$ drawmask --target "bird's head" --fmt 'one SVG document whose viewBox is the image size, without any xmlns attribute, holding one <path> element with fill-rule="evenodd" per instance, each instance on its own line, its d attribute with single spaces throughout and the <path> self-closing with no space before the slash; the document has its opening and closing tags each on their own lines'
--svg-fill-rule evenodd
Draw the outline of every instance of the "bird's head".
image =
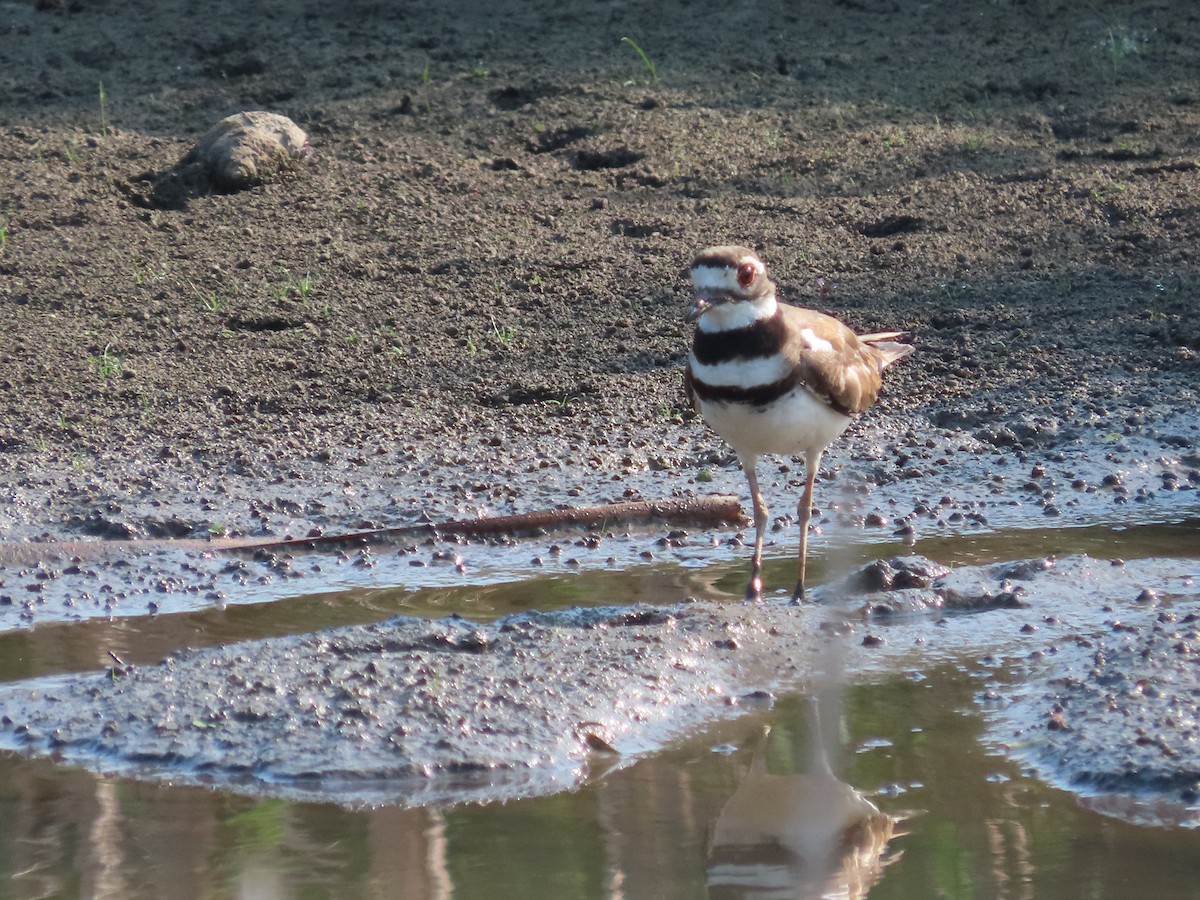
<svg viewBox="0 0 1200 900">
<path fill-rule="evenodd" d="M 768 277 L 763 263 L 754 252 L 747 248 L 738 246 L 715 246 L 698 253 L 689 270 L 692 287 L 692 303 L 686 315 L 688 323 L 697 320 L 709 310 L 722 305 L 759 301 L 774 296 L 775 285 Z"/>
</svg>

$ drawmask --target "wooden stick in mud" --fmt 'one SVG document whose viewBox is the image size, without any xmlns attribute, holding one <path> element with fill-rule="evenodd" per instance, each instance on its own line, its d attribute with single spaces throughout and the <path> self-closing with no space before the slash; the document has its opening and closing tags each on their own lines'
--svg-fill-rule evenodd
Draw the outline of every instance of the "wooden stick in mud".
<svg viewBox="0 0 1200 900">
<path fill-rule="evenodd" d="M 457 535 L 476 537 L 503 534 L 527 534 L 582 527 L 653 522 L 699 525 L 718 525 L 740 521 L 741 509 L 737 496 L 716 495 L 711 497 L 634 501 L 575 508 L 569 507 L 550 510 L 540 510 L 514 515 L 465 519 L 306 538 L 293 538 L 265 541 L 254 539 L 218 539 L 194 542 L 211 549 L 247 551 L 295 549 L 313 549 L 319 546 L 387 542 L 430 535 Z M 172 541 L 167 543 L 174 546 L 184 542 Z"/>
<path fill-rule="evenodd" d="M 571 528 L 655 522 L 679 525 L 714 526 L 741 521 L 741 507 L 737 497 L 729 494 L 705 497 L 634 501 L 583 507 L 533 511 L 514 515 L 458 520 L 301 538 L 267 539 L 249 537 L 237 538 L 90 541 L 80 540 L 0 544 L 0 564 L 25 565 L 56 556 L 92 557 L 128 551 L 156 550 L 203 550 L 219 552 L 243 552 L 301 550 L 388 543 L 434 535 L 457 535 L 476 537 L 503 534 L 531 534 Z"/>
</svg>

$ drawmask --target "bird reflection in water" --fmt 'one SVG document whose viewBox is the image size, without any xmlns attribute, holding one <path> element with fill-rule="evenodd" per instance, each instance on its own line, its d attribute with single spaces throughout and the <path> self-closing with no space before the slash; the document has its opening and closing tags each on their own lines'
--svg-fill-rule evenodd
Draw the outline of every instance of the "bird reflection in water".
<svg viewBox="0 0 1200 900">
<path fill-rule="evenodd" d="M 768 773 L 766 762 L 769 728 L 765 730 L 748 771 L 718 816 L 710 844 L 707 869 L 709 898 L 832 898 L 851 900 L 864 897 L 898 854 L 887 854 L 888 843 L 897 833 L 898 820 L 881 812 L 873 803 L 834 774 L 822 736 L 816 699 L 806 709 L 812 749 L 809 771 L 788 776 Z"/>
</svg>

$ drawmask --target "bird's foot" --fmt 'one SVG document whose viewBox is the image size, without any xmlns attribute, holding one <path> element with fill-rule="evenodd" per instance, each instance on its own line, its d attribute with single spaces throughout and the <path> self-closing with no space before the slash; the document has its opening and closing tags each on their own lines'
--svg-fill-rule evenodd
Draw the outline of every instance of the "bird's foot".
<svg viewBox="0 0 1200 900">
<path fill-rule="evenodd" d="M 745 596 L 745 600 L 749 602 L 760 602 L 762 599 L 762 579 L 758 576 L 753 576 L 746 589 Z"/>
<path fill-rule="evenodd" d="M 790 603 L 792 605 L 800 605 L 805 599 L 805 588 L 803 582 L 798 581 L 794 591 L 793 592 Z"/>
</svg>

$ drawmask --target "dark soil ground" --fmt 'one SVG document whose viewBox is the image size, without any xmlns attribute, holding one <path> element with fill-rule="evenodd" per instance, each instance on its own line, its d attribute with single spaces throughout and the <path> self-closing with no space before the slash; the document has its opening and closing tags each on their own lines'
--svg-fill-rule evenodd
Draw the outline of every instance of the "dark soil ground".
<svg viewBox="0 0 1200 900">
<path fill-rule="evenodd" d="M 905 411 L 991 434 L 1018 418 L 1036 432 L 1105 421 L 1116 398 L 1146 407 L 1164 398 L 1194 404 L 1200 334 L 1196 316 L 1200 13 L 1186 4 L 850 3 L 711 5 L 702 3 L 288 4 L 249 13 L 238 4 L 10 2 L 0 10 L 0 176 L 4 242 L 0 255 L 0 466 L 10 499 L 0 530 L 68 532 L 99 510 L 119 536 L 163 531 L 138 500 L 157 500 L 179 518 L 166 531 L 267 530 L 286 511 L 289 486 L 364 484 L 366 517 L 544 505 L 525 469 L 575 467 L 588 494 L 621 496 L 611 477 L 649 464 L 690 473 L 729 456 L 683 407 L 679 372 L 687 343 L 682 272 L 698 247 L 732 240 L 759 248 L 791 301 L 831 310 L 859 329 L 908 328 L 921 352 L 896 370 L 873 423 Z M 149 185 L 223 115 L 257 107 L 287 114 L 308 131 L 315 156 L 298 174 L 240 194 L 201 196 L 180 209 L 143 208 Z M 633 38 L 656 67 L 653 75 L 622 36 Z"/>
<path fill-rule="evenodd" d="M 1024 472 L 983 488 L 984 470 L 955 468 L 957 447 L 1034 467 L 1063 460 L 1063 448 L 1086 446 L 1117 488 L 1131 468 L 1165 491 L 1200 481 L 1197 445 L 1200 11 L 1185 3 L 860 2 L 758 3 L 282 3 L 271 5 L 46 1 L 0 6 L 0 539 L 307 533 L 673 492 L 705 492 L 733 463 L 729 452 L 684 406 L 679 376 L 688 341 L 683 270 L 700 247 L 742 242 L 763 254 L 788 300 L 832 312 L 860 330 L 907 329 L 919 352 L 892 371 L 883 400 L 832 454 L 830 474 L 857 460 L 876 486 L 908 479 L 942 493 L 935 475 L 1005 496 L 1028 490 Z M 219 118 L 247 108 L 285 113 L 307 131 L 314 154 L 299 170 L 249 190 L 158 205 L 152 187 Z M 26 601 L 24 571 L 0 582 L 8 606 Z M 1127 438 L 1154 467 L 1119 456 Z M 1047 487 L 1036 514 L 1061 512 Z"/>
</svg>

